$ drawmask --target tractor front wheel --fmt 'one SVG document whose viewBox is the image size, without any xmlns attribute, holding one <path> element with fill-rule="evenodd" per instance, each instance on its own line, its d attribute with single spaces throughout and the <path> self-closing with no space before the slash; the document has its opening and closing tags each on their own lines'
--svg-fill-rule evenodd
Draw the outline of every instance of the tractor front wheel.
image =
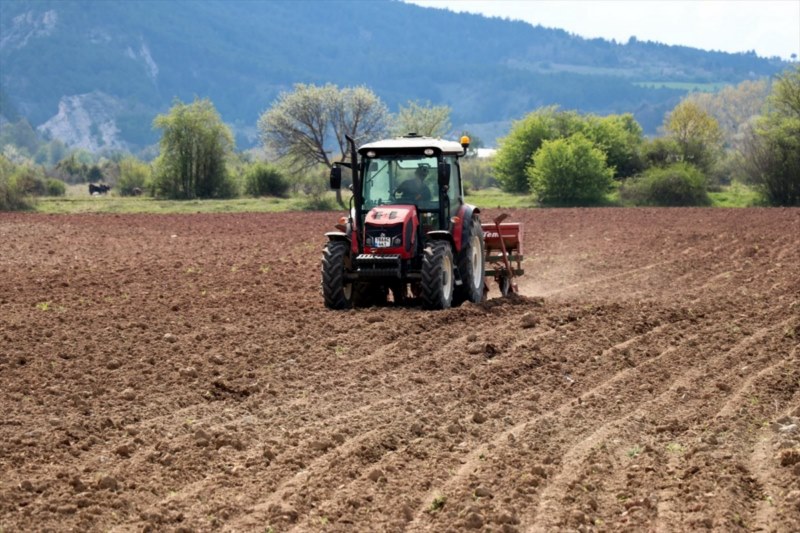
<svg viewBox="0 0 800 533">
<path fill-rule="evenodd" d="M 329 241 L 323 250 L 322 265 L 322 289 L 325 306 L 330 309 L 346 309 L 352 307 L 354 294 L 353 283 L 346 280 L 346 274 L 351 268 L 351 258 L 349 242 L 341 241 Z"/>
<path fill-rule="evenodd" d="M 425 248 L 422 262 L 421 279 L 421 294 L 424 307 L 430 309 L 446 309 L 451 306 L 454 290 L 453 267 L 453 256 L 450 244 L 445 241 L 431 241 Z"/>
</svg>

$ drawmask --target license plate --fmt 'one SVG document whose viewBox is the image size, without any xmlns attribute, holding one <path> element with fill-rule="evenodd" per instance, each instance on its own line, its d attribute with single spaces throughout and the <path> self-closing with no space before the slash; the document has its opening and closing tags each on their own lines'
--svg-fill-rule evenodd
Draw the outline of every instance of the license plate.
<svg viewBox="0 0 800 533">
<path fill-rule="evenodd" d="M 391 241 L 390 237 L 380 236 L 376 237 L 375 238 L 375 247 L 381 248 L 384 247 L 389 247 L 391 243 Z"/>
</svg>

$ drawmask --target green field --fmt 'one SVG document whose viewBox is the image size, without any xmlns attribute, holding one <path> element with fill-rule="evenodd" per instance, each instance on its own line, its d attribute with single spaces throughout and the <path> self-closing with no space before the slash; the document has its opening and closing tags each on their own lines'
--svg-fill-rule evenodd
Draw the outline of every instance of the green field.
<svg viewBox="0 0 800 533">
<path fill-rule="evenodd" d="M 272 212 L 301 210 L 305 208 L 305 199 L 300 197 L 287 199 L 271 198 L 248 198 L 217 200 L 163 200 L 148 198 L 102 196 L 98 197 L 46 197 L 38 199 L 35 204 L 35 211 L 44 213 L 57 214 L 82 213 L 114 213 L 118 214 L 141 213 L 211 213 L 234 212 Z"/>
<path fill-rule="evenodd" d="M 53 214 L 94 213 L 128 214 L 135 213 L 162 213 L 166 214 L 189 213 L 285 212 L 312 209 L 309 196 L 297 195 L 287 198 L 244 198 L 221 200 L 165 200 L 143 197 L 95 196 L 77 193 L 77 189 L 71 189 L 65 197 L 43 197 L 36 200 L 34 206 L 36 212 Z M 494 188 L 470 192 L 467 196 L 468 203 L 485 208 L 534 208 L 539 206 L 532 196 L 509 194 Z M 713 207 L 747 207 L 759 205 L 759 196 L 753 189 L 741 184 L 733 184 L 718 192 L 709 192 Z M 612 193 L 604 205 L 609 206 L 621 206 L 616 193 Z M 333 192 L 328 192 L 325 198 L 331 205 L 335 205 Z"/>
</svg>

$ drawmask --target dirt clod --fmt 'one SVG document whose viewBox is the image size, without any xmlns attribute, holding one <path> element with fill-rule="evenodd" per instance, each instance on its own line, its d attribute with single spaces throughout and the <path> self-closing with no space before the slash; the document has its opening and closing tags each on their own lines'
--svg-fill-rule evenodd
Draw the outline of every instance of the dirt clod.
<svg viewBox="0 0 800 533">
<path fill-rule="evenodd" d="M 477 424 L 482 424 L 487 421 L 487 416 L 482 412 L 478 411 L 472 415 L 472 421 Z"/>
<path fill-rule="evenodd" d="M 128 401 L 131 401 L 136 399 L 136 392 L 131 388 L 125 388 L 120 394 L 121 398 Z"/>
<path fill-rule="evenodd" d="M 104 490 L 115 491 L 119 488 L 119 484 L 116 478 L 109 476 L 103 476 L 98 480 L 96 485 L 99 490 Z"/>
<path fill-rule="evenodd" d="M 473 512 L 468 515 L 465 521 L 465 527 L 472 529 L 479 529 L 483 527 L 484 522 L 482 517 L 477 513 Z"/>
<path fill-rule="evenodd" d="M 529 312 L 522 315 L 520 319 L 520 323 L 521 327 L 527 329 L 536 327 L 540 321 L 538 317 L 532 313 Z"/>
</svg>

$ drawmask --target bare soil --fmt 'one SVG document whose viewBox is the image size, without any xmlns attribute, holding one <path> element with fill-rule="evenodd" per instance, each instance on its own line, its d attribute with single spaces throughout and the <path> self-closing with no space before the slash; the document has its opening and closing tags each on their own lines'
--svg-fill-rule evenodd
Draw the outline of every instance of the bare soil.
<svg viewBox="0 0 800 533">
<path fill-rule="evenodd" d="M 320 289 L 320 258 L 325 236 L 339 215 L 331 213 L 205 215 L 59 216 L 0 213 L 0 531 L 465 531 L 565 531 L 800 530 L 800 209 L 567 209 L 511 211 L 512 220 L 525 223 L 526 276 L 520 280 L 522 296 L 489 301 L 440 312 L 393 306 L 338 312 L 324 310 Z"/>
</svg>

